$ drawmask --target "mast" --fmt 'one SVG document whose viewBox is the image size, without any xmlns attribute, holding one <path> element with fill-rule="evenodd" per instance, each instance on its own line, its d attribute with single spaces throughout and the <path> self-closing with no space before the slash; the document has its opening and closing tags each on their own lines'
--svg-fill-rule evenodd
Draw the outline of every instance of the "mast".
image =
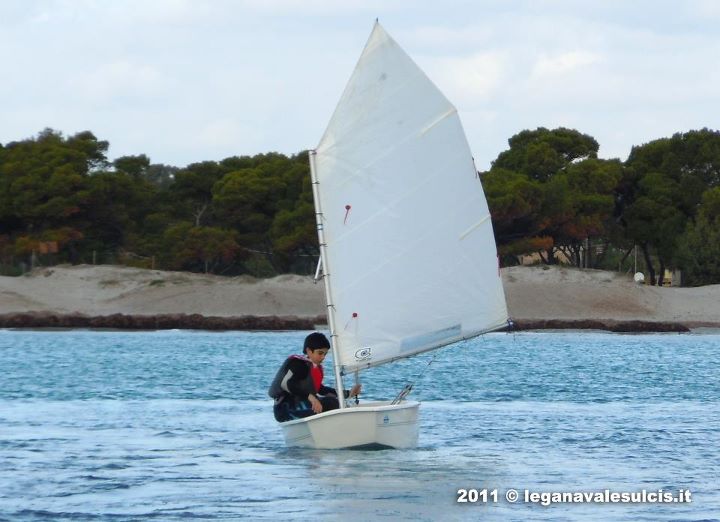
<svg viewBox="0 0 720 522">
<path fill-rule="evenodd" d="M 339 351 L 337 344 L 337 339 L 335 321 L 335 312 L 331 289 L 330 272 L 327 256 L 327 246 L 325 240 L 322 206 L 320 201 L 319 186 L 315 166 L 315 161 L 316 151 L 312 149 L 309 153 L 309 159 L 317 228 L 320 252 L 320 260 L 322 265 L 327 311 L 328 325 L 330 329 L 331 345 L 331 349 L 333 356 L 333 361 L 336 390 L 338 394 L 338 399 L 340 410 L 346 407 L 345 402 Z"/>
</svg>

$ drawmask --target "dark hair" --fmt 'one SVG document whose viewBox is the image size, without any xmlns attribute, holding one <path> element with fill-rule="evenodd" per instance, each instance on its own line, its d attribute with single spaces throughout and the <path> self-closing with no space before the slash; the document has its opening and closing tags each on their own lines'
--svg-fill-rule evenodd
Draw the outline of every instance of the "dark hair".
<svg viewBox="0 0 720 522">
<path fill-rule="evenodd" d="M 330 342 L 324 334 L 317 332 L 313 332 L 306 337 L 304 342 L 303 349 L 303 353 L 307 353 L 308 349 L 312 350 L 321 349 L 330 349 Z"/>
</svg>

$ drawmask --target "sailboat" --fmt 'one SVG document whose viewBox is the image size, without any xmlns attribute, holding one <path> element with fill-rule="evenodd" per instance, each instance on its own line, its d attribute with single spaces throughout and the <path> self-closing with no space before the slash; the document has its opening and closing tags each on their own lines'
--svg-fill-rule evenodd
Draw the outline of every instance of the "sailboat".
<svg viewBox="0 0 720 522">
<path fill-rule="evenodd" d="M 377 21 L 366 45 L 318 146 L 309 155 L 336 389 L 343 390 L 344 377 L 508 326 L 508 317 L 491 221 L 481 183 L 456 109 Z M 398 396 L 396 400 L 350 403 L 340 400 L 340 408 L 281 424 L 287 445 L 322 449 L 379 447 L 410 448 L 418 445 L 419 403 Z"/>
</svg>

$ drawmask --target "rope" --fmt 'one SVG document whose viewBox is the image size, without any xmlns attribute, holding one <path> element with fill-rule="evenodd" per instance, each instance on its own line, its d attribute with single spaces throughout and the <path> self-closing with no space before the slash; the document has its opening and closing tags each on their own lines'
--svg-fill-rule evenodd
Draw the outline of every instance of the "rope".
<svg viewBox="0 0 720 522">
<path fill-rule="evenodd" d="M 434 361 L 438 354 L 436 350 L 436 352 L 424 368 L 416 378 L 412 381 L 406 384 L 391 403 L 391 405 L 396 405 L 403 401 L 409 394 L 412 390 L 416 381 L 418 381 L 425 373 L 429 367 Z"/>
<path fill-rule="evenodd" d="M 391 405 L 398 404 L 406 398 L 412 390 L 415 384 L 415 382 L 421 379 L 429 367 L 434 361 L 438 354 L 437 350 L 425 367 L 414 380 L 406 384 L 391 403 Z M 508 319 L 508 326 L 515 334 L 514 322 L 510 319 Z M 462 340 L 463 346 L 467 343 L 469 339 Z M 485 340 L 486 342 L 485 335 L 480 335 L 484 342 Z"/>
</svg>

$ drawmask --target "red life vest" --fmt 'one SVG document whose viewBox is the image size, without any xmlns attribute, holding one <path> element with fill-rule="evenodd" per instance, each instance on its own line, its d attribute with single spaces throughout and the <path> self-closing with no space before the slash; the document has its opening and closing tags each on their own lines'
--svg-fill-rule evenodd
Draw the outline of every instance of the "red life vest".
<svg viewBox="0 0 720 522">
<path fill-rule="evenodd" d="M 322 387 L 323 375 L 323 370 L 322 366 L 313 364 L 310 371 L 313 381 L 315 392 L 319 392 L 321 385 Z"/>
<path fill-rule="evenodd" d="M 290 357 L 300 359 L 306 362 L 310 365 L 310 375 L 312 379 L 315 392 L 318 393 L 322 385 L 324 374 L 323 369 L 321 365 L 316 365 L 305 356 L 295 354 Z"/>
</svg>

